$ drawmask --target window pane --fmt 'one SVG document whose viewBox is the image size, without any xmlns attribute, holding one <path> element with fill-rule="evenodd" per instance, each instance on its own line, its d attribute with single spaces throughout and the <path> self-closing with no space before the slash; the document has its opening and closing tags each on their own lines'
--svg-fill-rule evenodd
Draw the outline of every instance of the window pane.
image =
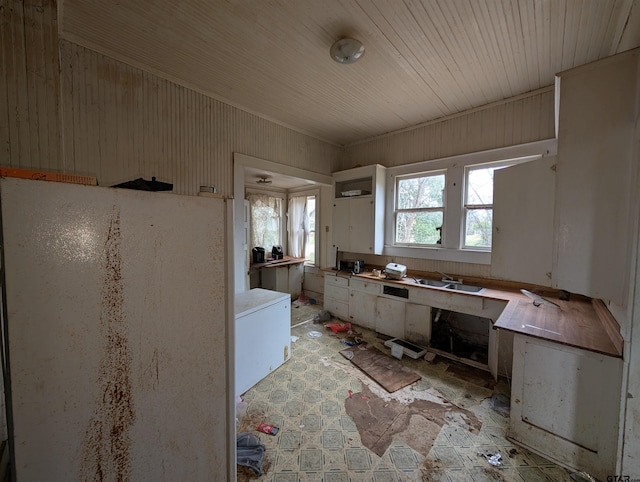
<svg viewBox="0 0 640 482">
<path fill-rule="evenodd" d="M 398 209 L 426 208 L 443 207 L 443 194 L 445 179 L 444 173 L 439 175 L 406 179 L 400 179 L 398 183 Z"/>
<path fill-rule="evenodd" d="M 493 205 L 493 185 L 494 171 L 500 167 L 488 167 L 486 168 L 482 168 L 470 170 L 468 173 L 468 180 L 466 202 L 467 205 Z"/>
<path fill-rule="evenodd" d="M 307 207 L 309 223 L 309 234 L 306 246 L 305 253 L 305 258 L 311 262 L 315 264 L 316 244 L 316 238 L 315 234 L 316 230 L 316 210 L 315 206 L 316 202 L 315 196 L 307 196 Z"/>
<path fill-rule="evenodd" d="M 443 211 L 434 211 L 432 212 L 414 212 L 410 213 L 402 212 L 397 214 L 396 225 L 396 243 L 405 244 L 415 244 L 436 245 L 440 240 L 440 233 L 436 228 L 442 227 L 443 219 Z"/>
<path fill-rule="evenodd" d="M 468 209 L 466 217 L 465 246 L 491 247 L 492 235 L 492 209 Z"/>
<path fill-rule="evenodd" d="M 269 252 L 274 245 L 282 245 L 281 234 L 282 230 L 281 223 L 282 200 L 278 198 L 262 195 L 250 194 L 248 198 L 250 202 L 251 226 L 251 245 L 264 247 Z"/>
</svg>

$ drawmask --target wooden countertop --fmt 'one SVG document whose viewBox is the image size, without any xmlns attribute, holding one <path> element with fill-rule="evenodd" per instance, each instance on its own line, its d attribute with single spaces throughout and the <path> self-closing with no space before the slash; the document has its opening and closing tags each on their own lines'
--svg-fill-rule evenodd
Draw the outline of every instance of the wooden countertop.
<svg viewBox="0 0 640 482">
<path fill-rule="evenodd" d="M 558 305 L 558 307 L 546 305 L 535 306 L 530 298 L 520 292 L 520 287 L 534 292 L 534 287 L 525 284 L 503 283 L 494 280 L 472 279 L 464 279 L 465 284 L 487 287 L 482 293 L 471 293 L 417 284 L 411 276 L 399 281 L 376 277 L 369 271 L 356 275 L 351 275 L 347 272 L 339 272 L 334 269 L 326 269 L 325 273 L 332 273 L 338 276 L 355 277 L 423 289 L 440 290 L 463 296 L 471 296 L 506 301 L 506 306 L 494 324 L 494 328 L 501 329 L 548 340 L 616 357 L 622 357 L 622 338 L 619 331 L 619 326 L 602 301 L 572 294 L 569 301 L 560 300 L 557 293 L 549 289 L 540 295 Z M 431 276 L 419 275 L 415 278 L 441 279 L 435 274 Z"/>
<path fill-rule="evenodd" d="M 251 264 L 251 268 L 268 268 L 285 266 L 303 263 L 306 261 L 306 258 L 297 258 L 289 256 L 284 256 L 284 258 L 279 260 L 274 260 L 263 263 L 257 263 Z"/>
</svg>

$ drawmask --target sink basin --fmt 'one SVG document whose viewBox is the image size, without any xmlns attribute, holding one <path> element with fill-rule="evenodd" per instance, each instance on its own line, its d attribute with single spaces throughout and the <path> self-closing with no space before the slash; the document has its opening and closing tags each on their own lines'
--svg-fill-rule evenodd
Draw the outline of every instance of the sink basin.
<svg viewBox="0 0 640 482">
<path fill-rule="evenodd" d="M 476 286 L 460 284 L 446 284 L 448 285 L 442 287 L 447 289 L 467 292 L 474 293 L 479 293 L 483 292 L 486 288 Z"/>
<path fill-rule="evenodd" d="M 424 279 L 421 279 L 417 280 L 419 284 L 430 286 L 439 287 L 446 287 L 450 284 L 448 282 L 444 282 L 436 280 Z"/>
</svg>

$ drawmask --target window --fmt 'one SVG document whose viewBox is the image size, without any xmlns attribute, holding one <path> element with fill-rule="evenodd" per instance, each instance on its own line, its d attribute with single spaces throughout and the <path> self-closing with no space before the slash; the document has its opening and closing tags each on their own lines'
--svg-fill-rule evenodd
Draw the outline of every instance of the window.
<svg viewBox="0 0 640 482">
<path fill-rule="evenodd" d="M 391 257 L 417 258 L 481 264 L 490 264 L 491 260 L 493 209 L 493 189 L 494 171 L 520 163 L 534 161 L 546 155 L 555 155 L 556 147 L 555 139 L 533 142 L 533 143 L 391 167 L 386 170 L 387 178 L 394 180 L 386 184 L 385 227 L 385 243 L 383 255 Z"/>
<path fill-rule="evenodd" d="M 282 246 L 282 235 L 283 227 L 282 223 L 283 211 L 283 199 L 266 194 L 250 193 L 247 196 L 250 206 L 251 241 L 251 246 L 259 246 L 270 252 L 273 246 Z"/>
<path fill-rule="evenodd" d="M 308 264 L 316 264 L 317 255 L 316 230 L 316 195 L 311 195 L 308 193 L 297 193 L 290 196 L 288 204 L 288 239 L 290 255 L 296 257 L 302 257 L 306 258 Z"/>
<path fill-rule="evenodd" d="M 484 248 L 488 250 L 491 246 L 492 236 L 493 192 L 493 185 L 494 171 L 499 168 L 504 166 L 498 167 L 470 167 L 466 169 L 465 184 L 464 223 L 464 247 Z"/>
<path fill-rule="evenodd" d="M 424 175 L 397 177 L 396 196 L 395 227 L 395 245 L 410 245 L 421 246 L 438 245 L 442 243 L 441 236 L 444 217 L 444 196 L 445 176 L 444 172 Z"/>
<path fill-rule="evenodd" d="M 306 246 L 305 257 L 312 264 L 316 264 L 316 244 L 317 240 L 316 235 L 316 196 L 307 196 L 307 208 L 309 220 L 309 233 L 308 241 Z"/>
</svg>

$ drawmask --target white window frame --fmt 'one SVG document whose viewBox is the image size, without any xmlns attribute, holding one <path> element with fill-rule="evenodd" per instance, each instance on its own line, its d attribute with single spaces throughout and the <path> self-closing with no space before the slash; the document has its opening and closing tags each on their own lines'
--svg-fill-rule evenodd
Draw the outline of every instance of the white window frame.
<svg viewBox="0 0 640 482">
<path fill-rule="evenodd" d="M 557 143 L 554 138 L 543 141 L 451 157 L 387 168 L 385 211 L 387 221 L 385 227 L 385 244 L 383 255 L 482 264 L 491 264 L 491 251 L 487 249 L 478 249 L 474 247 L 464 247 L 464 212 L 466 167 L 497 163 L 515 160 L 513 163 L 526 162 L 548 155 L 556 155 Z M 446 170 L 445 197 L 445 209 L 442 236 L 442 246 L 403 246 L 395 245 L 395 201 L 396 177 L 433 172 Z"/>
<path fill-rule="evenodd" d="M 402 209 L 398 207 L 398 187 L 400 182 L 404 180 L 429 177 L 433 177 L 443 175 L 445 179 L 445 186 L 446 186 L 447 174 L 446 170 L 439 170 L 437 171 L 430 171 L 398 176 L 395 177 L 394 200 L 393 233 L 393 245 L 396 246 L 419 247 L 437 247 L 442 244 L 425 244 L 413 243 L 409 244 L 396 242 L 396 235 L 397 217 L 399 213 L 412 212 L 416 213 L 435 212 L 441 211 L 443 214 L 442 229 L 440 233 L 441 241 L 444 230 L 444 214 L 446 211 L 446 187 L 443 194 L 442 207 L 431 208 L 427 207 L 423 208 L 418 208 Z"/>
<path fill-rule="evenodd" d="M 290 190 L 286 201 L 288 205 L 288 197 L 299 197 L 306 196 L 304 197 L 314 196 L 316 205 L 315 207 L 316 211 L 315 228 L 315 263 L 309 261 L 305 261 L 305 266 L 319 266 L 319 259 L 321 250 L 320 245 L 320 233 L 318 228 L 320 219 L 320 189 L 316 188 L 312 189 Z"/>
<path fill-rule="evenodd" d="M 481 204 L 475 205 L 467 204 L 469 189 L 469 175 L 471 171 L 493 167 L 497 169 L 512 166 L 518 164 L 535 160 L 541 158 L 541 155 L 534 155 L 499 161 L 477 164 L 472 164 L 465 166 L 464 173 L 464 190 L 461 232 L 461 240 L 460 238 L 461 249 L 469 250 L 486 251 L 491 252 L 491 246 L 478 246 L 466 245 L 466 241 L 467 233 L 466 234 L 467 218 L 470 210 L 480 209 L 484 209 L 493 211 L 493 203 L 489 204 Z"/>
</svg>

